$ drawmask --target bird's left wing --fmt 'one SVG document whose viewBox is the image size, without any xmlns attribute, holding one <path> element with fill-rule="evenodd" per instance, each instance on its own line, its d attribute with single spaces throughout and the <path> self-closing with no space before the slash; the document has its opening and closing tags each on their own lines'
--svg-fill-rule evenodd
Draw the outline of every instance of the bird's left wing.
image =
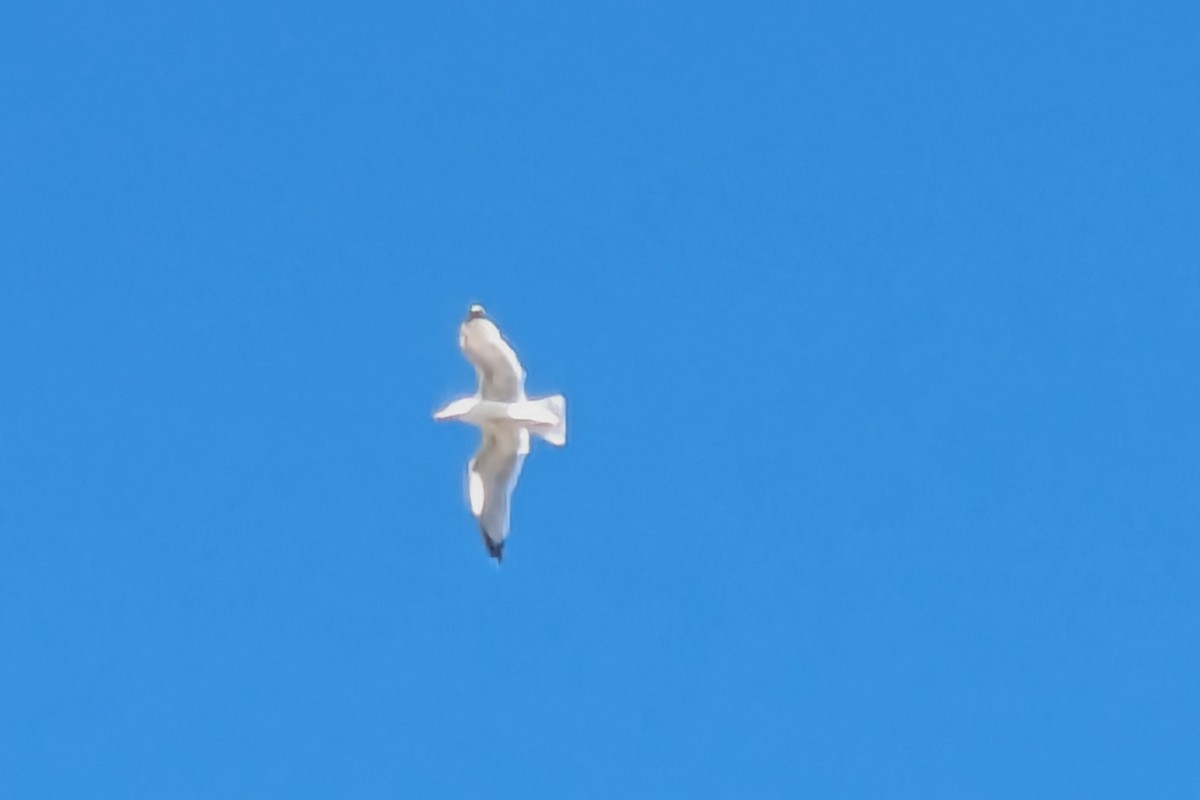
<svg viewBox="0 0 1200 800">
<path fill-rule="evenodd" d="M 514 351 L 491 320 L 483 316 L 475 316 L 463 322 L 460 328 L 460 348 L 476 370 L 479 383 L 479 394 L 482 399 L 509 402 L 523 399 L 525 374 L 522 366 Z"/>
</svg>

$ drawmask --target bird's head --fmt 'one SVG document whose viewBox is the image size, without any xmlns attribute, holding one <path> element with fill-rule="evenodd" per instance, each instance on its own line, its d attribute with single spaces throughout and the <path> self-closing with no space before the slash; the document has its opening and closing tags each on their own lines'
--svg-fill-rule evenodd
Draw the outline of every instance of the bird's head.
<svg viewBox="0 0 1200 800">
<path fill-rule="evenodd" d="M 482 305 L 478 304 L 472 304 L 469 308 L 467 317 L 468 321 L 485 317 L 486 313 Z"/>
<path fill-rule="evenodd" d="M 467 397 L 454 400 L 436 412 L 433 417 L 435 421 L 443 421 L 460 419 L 468 414 L 474 407 L 478 401 L 475 397 Z"/>
</svg>

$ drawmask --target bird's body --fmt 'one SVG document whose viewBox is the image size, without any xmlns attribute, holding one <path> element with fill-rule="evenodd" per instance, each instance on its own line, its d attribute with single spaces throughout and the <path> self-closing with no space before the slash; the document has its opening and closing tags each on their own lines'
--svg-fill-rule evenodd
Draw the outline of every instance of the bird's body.
<svg viewBox="0 0 1200 800">
<path fill-rule="evenodd" d="M 460 328 L 459 346 L 477 371 L 478 385 L 475 395 L 453 401 L 433 415 L 435 420 L 458 420 L 480 427 L 482 436 L 480 448 L 467 466 L 467 493 L 471 511 L 477 520 L 490 555 L 500 561 L 510 525 L 510 505 L 511 495 L 529 448 L 530 433 L 558 446 L 566 443 L 565 399 L 561 395 L 529 400 L 524 391 L 525 373 L 515 353 L 480 306 L 473 304 Z"/>
</svg>

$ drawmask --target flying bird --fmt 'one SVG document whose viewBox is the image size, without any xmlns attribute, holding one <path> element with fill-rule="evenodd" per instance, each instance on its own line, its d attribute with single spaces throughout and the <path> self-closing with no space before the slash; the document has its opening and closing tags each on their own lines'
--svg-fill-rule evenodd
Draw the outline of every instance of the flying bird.
<svg viewBox="0 0 1200 800">
<path fill-rule="evenodd" d="M 480 427 L 482 436 L 481 445 L 467 467 L 467 493 L 471 512 L 478 522 L 489 555 L 500 562 L 509 531 L 511 496 L 530 446 L 531 433 L 556 446 L 564 446 L 566 439 L 566 400 L 561 394 L 537 399 L 527 399 L 524 388 L 525 372 L 514 351 L 480 304 L 470 306 L 466 320 L 460 325 L 459 340 L 460 349 L 475 368 L 478 384 L 475 395 L 454 400 L 433 415 L 436 421 L 457 420 Z"/>
</svg>

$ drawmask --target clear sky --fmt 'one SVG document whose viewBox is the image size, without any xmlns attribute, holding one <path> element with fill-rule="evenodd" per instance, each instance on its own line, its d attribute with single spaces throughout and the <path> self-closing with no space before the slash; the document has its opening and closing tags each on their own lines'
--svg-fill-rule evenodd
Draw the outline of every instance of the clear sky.
<svg viewBox="0 0 1200 800">
<path fill-rule="evenodd" d="M 0 16 L 0 789 L 12 798 L 778 797 L 855 798 L 1176 798 L 1200 796 L 1200 379 L 1200 7 L 1193 3 L 751 3 L 6 3 Z M 475 387 L 455 337 L 470 302 L 483 302 L 523 356 L 531 391 L 568 395 L 571 439 L 564 450 L 535 445 L 514 498 L 513 532 L 500 570 L 489 561 L 463 499 L 463 472 L 478 433 L 429 418 L 438 405 Z"/>
</svg>

